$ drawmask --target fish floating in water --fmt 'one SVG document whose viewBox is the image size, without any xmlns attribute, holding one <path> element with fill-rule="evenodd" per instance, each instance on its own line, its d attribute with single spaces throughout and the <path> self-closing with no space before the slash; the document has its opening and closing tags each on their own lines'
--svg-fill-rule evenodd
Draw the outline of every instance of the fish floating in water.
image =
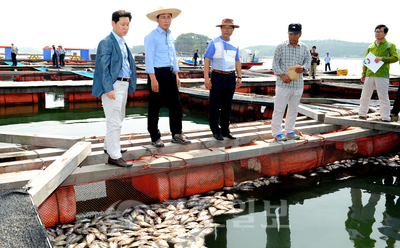
<svg viewBox="0 0 400 248">
<path fill-rule="evenodd" d="M 227 193 L 224 191 L 210 192 L 204 195 L 194 195 L 187 198 L 183 198 L 176 200 L 171 200 L 161 203 L 149 205 L 141 205 L 126 209 L 120 212 L 113 212 L 91 218 L 80 219 L 70 224 L 61 224 L 47 229 L 48 236 L 54 248 L 59 248 L 63 247 L 72 248 L 79 248 L 140 247 L 164 248 L 169 247 L 169 243 L 174 245 L 174 247 L 193 247 L 204 248 L 204 236 L 212 233 L 219 224 L 213 222 L 213 217 L 222 214 L 233 214 L 242 213 L 242 209 L 234 207 L 234 201 L 239 195 L 235 193 Z"/>
</svg>

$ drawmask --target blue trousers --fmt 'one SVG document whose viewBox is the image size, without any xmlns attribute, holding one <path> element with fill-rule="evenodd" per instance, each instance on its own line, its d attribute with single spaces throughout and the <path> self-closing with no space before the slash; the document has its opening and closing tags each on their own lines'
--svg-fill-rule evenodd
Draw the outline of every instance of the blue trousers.
<svg viewBox="0 0 400 248">
<path fill-rule="evenodd" d="M 210 91 L 209 114 L 209 122 L 211 130 L 213 134 L 226 134 L 230 133 L 229 127 L 230 123 L 231 109 L 232 101 L 235 90 L 236 82 L 236 78 L 235 74 L 224 74 L 213 72 L 211 76 L 211 80 L 212 86 Z M 219 120 L 220 122 L 220 128 L 219 125 Z"/>
</svg>

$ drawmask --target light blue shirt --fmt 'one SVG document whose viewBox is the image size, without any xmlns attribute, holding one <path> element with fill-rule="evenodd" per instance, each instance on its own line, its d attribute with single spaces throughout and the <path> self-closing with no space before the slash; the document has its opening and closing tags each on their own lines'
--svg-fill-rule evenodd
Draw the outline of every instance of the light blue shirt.
<svg viewBox="0 0 400 248">
<path fill-rule="evenodd" d="M 330 63 L 331 57 L 330 56 L 326 56 L 325 58 L 325 62 L 328 63 Z"/>
<path fill-rule="evenodd" d="M 156 29 L 151 32 L 146 36 L 144 41 L 145 47 L 145 57 L 146 73 L 154 73 L 154 68 L 169 67 L 173 67 L 173 71 L 179 71 L 177 60 L 176 52 L 174 42 L 175 42 L 171 35 L 171 31 L 169 30 L 167 32 L 158 26 Z"/>
<path fill-rule="evenodd" d="M 299 65 L 305 68 L 303 72 L 307 72 L 310 66 L 311 62 L 311 57 L 310 52 L 306 44 L 299 41 L 295 47 L 292 46 L 289 41 L 285 41 L 277 46 L 274 55 L 273 59 L 272 68 L 276 77 L 276 86 L 284 88 L 295 89 L 303 89 L 304 84 L 303 77 L 303 73 L 299 74 L 299 80 L 292 81 L 289 83 L 284 83 L 279 74 L 283 74 L 288 75 L 288 68 L 291 66 Z"/>
<path fill-rule="evenodd" d="M 239 54 L 239 47 L 231 42 L 231 40 L 225 40 L 220 36 L 210 42 L 206 51 L 205 57 L 212 60 L 212 68 L 217 70 L 230 72 L 235 71 L 236 67 L 236 61 L 240 61 Z"/>
<path fill-rule="evenodd" d="M 113 30 L 112 33 L 117 41 L 119 45 L 122 55 L 123 60 L 121 69 L 118 75 L 118 77 L 130 78 L 131 77 L 131 73 L 129 61 L 127 51 L 127 47 L 124 38 L 119 37 Z"/>
</svg>

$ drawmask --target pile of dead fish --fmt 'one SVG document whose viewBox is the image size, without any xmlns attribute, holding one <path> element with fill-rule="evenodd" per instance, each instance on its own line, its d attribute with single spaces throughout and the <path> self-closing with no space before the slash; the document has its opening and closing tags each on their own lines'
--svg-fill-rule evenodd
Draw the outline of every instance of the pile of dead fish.
<svg viewBox="0 0 400 248">
<path fill-rule="evenodd" d="M 356 165 L 361 165 L 370 164 L 383 166 L 396 167 L 400 167 L 400 159 L 398 154 L 394 156 L 384 156 L 363 158 L 343 160 L 333 162 L 321 167 L 318 167 L 312 170 L 308 171 L 310 177 L 312 177 L 322 173 L 329 173 L 337 169 L 342 168 L 350 168 Z M 271 183 L 280 183 L 279 178 L 274 176 L 268 178 L 264 177 L 259 178 L 254 180 L 250 180 L 244 181 L 240 183 L 236 183 L 231 187 L 226 187 L 222 190 L 245 191 L 251 191 L 255 189 L 263 186 L 267 186 Z M 298 179 L 306 179 L 307 177 L 303 175 L 299 174 L 291 174 L 290 177 Z"/>
<path fill-rule="evenodd" d="M 176 248 L 187 247 L 194 248 L 199 247 L 204 247 L 204 236 L 213 232 L 215 227 L 219 225 L 213 222 L 213 217 L 222 214 L 234 214 L 242 212 L 242 209 L 234 207 L 234 199 L 239 196 L 236 194 L 231 194 L 221 191 L 219 192 L 211 192 L 205 195 L 194 195 L 188 198 L 168 201 L 162 203 L 149 205 L 141 205 L 129 208 L 120 213 L 116 212 L 97 216 L 92 219 L 87 218 L 78 220 L 71 224 L 61 224 L 51 228 L 47 228 L 47 232 L 53 247 L 83 248 L 84 247 L 94 248 L 131 247 L 153 247 L 164 248 L 169 247 L 169 243 L 173 243 Z"/>
</svg>

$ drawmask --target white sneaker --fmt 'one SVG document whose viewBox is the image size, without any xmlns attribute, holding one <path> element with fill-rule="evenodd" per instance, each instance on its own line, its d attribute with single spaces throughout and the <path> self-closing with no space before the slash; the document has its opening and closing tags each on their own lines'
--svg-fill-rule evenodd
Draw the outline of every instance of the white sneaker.
<svg viewBox="0 0 400 248">
<path fill-rule="evenodd" d="M 296 140 L 300 139 L 300 136 L 293 132 L 291 132 L 287 134 L 286 137 L 291 140 Z"/>
</svg>

